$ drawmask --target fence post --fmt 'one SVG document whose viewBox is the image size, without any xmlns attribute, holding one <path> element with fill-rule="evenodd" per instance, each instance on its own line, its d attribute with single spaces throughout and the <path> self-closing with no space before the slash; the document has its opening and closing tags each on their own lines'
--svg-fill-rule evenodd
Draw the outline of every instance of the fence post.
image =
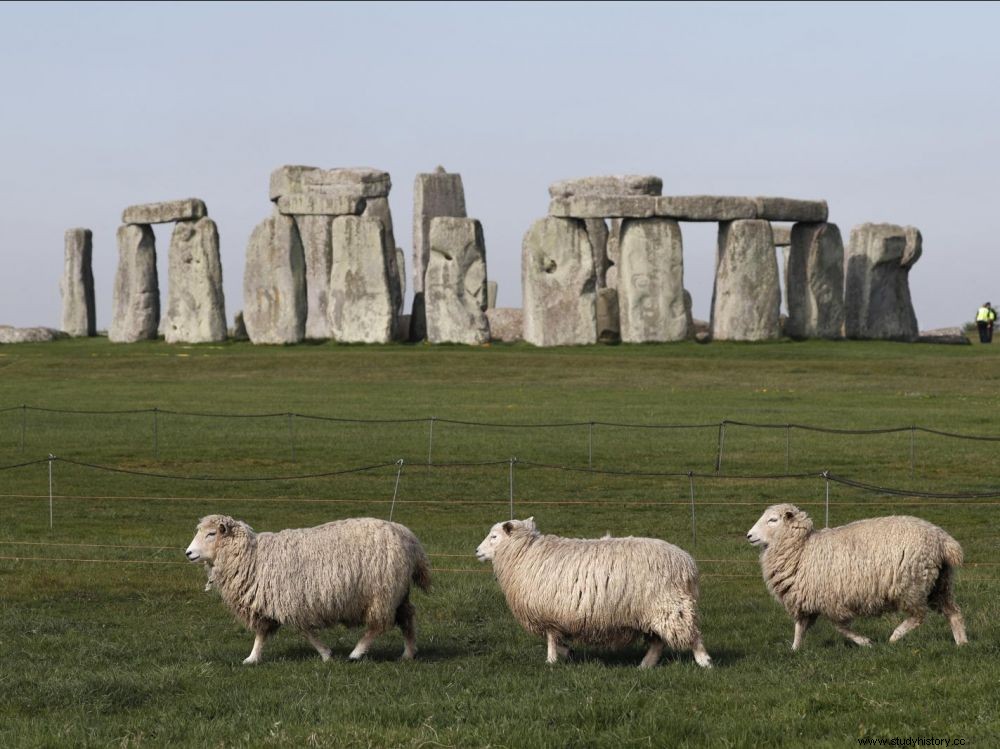
<svg viewBox="0 0 1000 749">
<path fill-rule="evenodd" d="M 391 523 L 397 497 L 401 474 L 405 460 L 401 458 L 397 462 L 398 469 L 395 484 L 389 516 L 389 520 Z"/>
<path fill-rule="evenodd" d="M 829 507 L 830 489 L 829 472 L 825 470 L 822 474 L 825 480 L 825 527 L 829 528 Z"/>
<path fill-rule="evenodd" d="M 695 503 L 695 496 L 693 476 L 693 472 L 688 472 L 690 491 L 691 521 L 692 539 L 692 548 L 694 548 L 696 544 L 696 526 Z"/>
<path fill-rule="evenodd" d="M 725 432 L 725 427 L 726 421 L 724 418 L 719 424 L 717 457 L 715 469 L 715 473 L 721 473 L 723 455 Z"/>
<path fill-rule="evenodd" d="M 158 444 L 158 407 L 153 407 L 153 437 L 154 459 L 158 461 L 159 459 Z"/>
<path fill-rule="evenodd" d="M 509 491 L 510 513 L 510 519 L 514 520 L 514 466 L 517 461 L 517 457 L 511 457 L 509 461 Z"/>
<path fill-rule="evenodd" d="M 592 458 L 593 460 L 593 434 L 594 422 L 591 421 L 589 424 L 588 439 L 588 468 L 591 469 L 593 468 Z"/>
<path fill-rule="evenodd" d="M 54 521 L 53 498 L 53 463 L 55 459 L 55 455 L 49 454 L 48 457 L 48 473 L 49 495 L 49 508 L 50 530 L 53 529 Z"/>
<path fill-rule="evenodd" d="M 785 471 L 786 476 L 789 472 L 790 460 L 790 425 L 786 424 L 786 430 Z"/>
<path fill-rule="evenodd" d="M 26 416 L 26 404 L 22 404 L 21 409 L 22 409 L 21 432 L 21 452 L 24 453 L 25 449 Z"/>
<path fill-rule="evenodd" d="M 291 453 L 291 461 L 295 463 L 296 459 L 294 425 L 294 413 L 290 412 L 286 413 L 288 436 Z"/>
<path fill-rule="evenodd" d="M 429 467 L 432 463 L 432 454 L 433 438 L 434 424 L 436 417 L 432 416 L 429 420 L 429 428 L 428 451 L 427 464 Z"/>
</svg>

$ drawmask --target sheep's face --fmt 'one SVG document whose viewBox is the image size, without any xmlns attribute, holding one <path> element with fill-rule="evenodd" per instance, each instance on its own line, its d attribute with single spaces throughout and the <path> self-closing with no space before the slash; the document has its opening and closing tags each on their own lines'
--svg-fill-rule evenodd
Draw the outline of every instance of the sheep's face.
<svg viewBox="0 0 1000 749">
<path fill-rule="evenodd" d="M 780 504 L 769 507 L 747 534 L 747 539 L 752 545 L 766 547 L 774 542 L 777 537 L 788 529 L 805 530 L 811 529 L 811 522 L 806 514 L 795 506 L 790 504 Z"/>
<path fill-rule="evenodd" d="M 522 528 L 531 531 L 538 531 L 532 516 L 525 520 L 512 520 L 498 523 L 493 526 L 487 536 L 477 548 L 476 553 L 477 559 L 482 562 L 489 561 L 494 558 L 497 548 L 506 541 L 514 530 Z"/>
<path fill-rule="evenodd" d="M 221 538 L 231 533 L 236 523 L 231 517 L 219 515 L 212 515 L 202 519 L 197 528 L 195 537 L 187 548 L 185 553 L 190 562 L 204 562 L 210 564 L 214 561 L 218 544 Z"/>
</svg>

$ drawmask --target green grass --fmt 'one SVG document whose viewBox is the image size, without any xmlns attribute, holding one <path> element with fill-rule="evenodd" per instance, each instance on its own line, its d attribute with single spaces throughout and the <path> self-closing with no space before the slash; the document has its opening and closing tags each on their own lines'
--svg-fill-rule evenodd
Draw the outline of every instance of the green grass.
<svg viewBox="0 0 1000 749">
<path fill-rule="evenodd" d="M 745 532 L 773 501 L 795 501 L 823 522 L 826 470 L 877 485 L 933 492 L 991 491 L 1000 488 L 997 442 L 958 441 L 921 433 L 904 433 L 860 436 L 727 426 L 721 477 L 699 476 L 694 481 L 697 541 L 693 540 L 689 478 L 574 472 L 525 465 L 530 462 L 586 469 L 590 459 L 588 422 L 708 425 L 727 420 L 856 428 L 917 425 L 970 434 L 999 434 L 1000 348 L 841 342 L 635 346 L 542 350 L 526 346 L 175 346 L 75 340 L 0 347 L 0 405 L 86 410 L 139 409 L 280 414 L 269 418 L 221 419 L 165 414 L 148 414 L 70 414 L 16 409 L 0 412 L 0 467 L 53 455 L 70 460 L 175 476 L 290 476 L 405 460 L 394 516 L 420 536 L 436 568 L 432 594 L 417 593 L 419 660 L 401 664 L 398 632 L 382 638 L 364 664 L 344 660 L 360 632 L 338 628 L 325 633 L 336 659 L 325 665 L 298 634 L 280 631 L 255 669 L 241 666 L 253 639 L 203 586 L 204 572 L 181 558 L 199 517 L 219 510 L 244 519 L 260 531 L 303 526 L 352 515 L 388 516 L 396 467 L 324 478 L 262 482 L 167 480 L 54 462 L 53 528 L 49 527 L 48 465 L 0 471 L 0 744 L 4 746 L 738 746 L 750 744 L 856 746 L 858 736 L 963 738 L 981 747 L 1000 739 L 996 674 L 1000 628 L 997 501 L 921 500 L 830 485 L 831 525 L 887 513 L 916 514 L 943 526 L 963 544 L 968 562 L 956 585 L 972 642 L 956 650 L 945 621 L 937 615 L 893 647 L 885 641 L 900 617 L 860 620 L 856 629 L 878 641 L 872 649 L 855 649 L 822 622 L 808 633 L 803 651 L 791 653 L 792 622 L 767 594 Z M 509 465 L 428 467 L 429 422 L 362 424 L 285 417 L 285 412 L 357 419 L 449 419 L 507 424 L 584 422 L 575 427 L 489 428 L 434 422 L 432 453 L 434 463 L 521 460 L 515 468 L 515 514 L 535 517 L 543 531 L 570 535 L 648 535 L 668 539 L 693 552 L 702 571 L 701 630 L 717 667 L 705 672 L 684 652 L 639 673 L 640 645 L 616 653 L 583 647 L 574 662 L 547 667 L 544 642 L 523 633 L 509 615 L 495 581 L 471 554 L 492 523 L 509 515 Z M 713 473 L 719 429 L 657 430 L 597 425 L 593 430 L 593 467 L 613 471 Z M 783 473 L 813 475 L 765 482 L 735 475 Z"/>
</svg>

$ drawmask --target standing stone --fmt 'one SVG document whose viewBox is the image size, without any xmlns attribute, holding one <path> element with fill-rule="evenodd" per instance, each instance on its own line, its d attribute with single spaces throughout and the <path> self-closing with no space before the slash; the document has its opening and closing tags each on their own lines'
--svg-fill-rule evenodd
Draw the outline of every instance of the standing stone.
<svg viewBox="0 0 1000 749">
<path fill-rule="evenodd" d="M 308 304 L 307 300 L 304 251 L 296 221 L 290 216 L 275 213 L 255 227 L 248 242 L 243 284 L 244 305 L 243 319 L 249 339 L 256 344 L 289 344 L 301 342 L 305 335 Z"/>
<path fill-rule="evenodd" d="M 619 300 L 618 290 L 612 288 L 601 288 L 597 290 L 596 305 L 597 340 L 602 343 L 618 343 L 621 339 Z"/>
<path fill-rule="evenodd" d="M 318 340 L 330 338 L 328 311 L 329 286 L 332 263 L 332 251 L 331 228 L 334 218 L 330 216 L 309 216 L 301 215 L 295 217 L 295 224 L 297 228 L 304 260 L 304 282 L 307 307 L 304 334 L 306 338 Z M 286 238 L 285 245 L 291 246 L 287 230 L 282 229 L 281 236 Z M 289 261 L 281 260 L 281 266 L 286 267 Z M 284 249 L 280 252 L 283 258 L 288 250 Z"/>
<path fill-rule="evenodd" d="M 181 221 L 176 224 L 171 239 L 168 264 L 169 285 L 164 334 L 167 343 L 182 342 L 186 343 L 217 342 L 226 340 L 227 334 L 218 231 L 213 219 L 204 217 L 194 221 Z"/>
<path fill-rule="evenodd" d="M 611 217 L 608 221 L 608 234 L 606 248 L 606 266 L 604 282 L 607 288 L 618 288 L 618 265 L 620 261 L 620 244 L 623 219 Z"/>
<path fill-rule="evenodd" d="M 498 291 L 498 284 L 494 281 L 487 281 L 487 309 L 491 309 L 496 308 L 496 304 Z"/>
<path fill-rule="evenodd" d="M 246 329 L 243 313 L 242 311 L 238 311 L 235 316 L 234 323 L 231 333 L 230 338 L 235 341 L 249 341 L 249 335 Z"/>
<path fill-rule="evenodd" d="M 785 286 L 788 317 L 785 324 L 785 334 L 793 338 L 839 338 L 843 335 L 844 317 L 844 250 L 841 235 L 837 226 L 829 223 L 797 223 L 791 229 L 790 246 L 786 262 Z"/>
<path fill-rule="evenodd" d="M 780 289 L 777 263 L 770 223 L 764 220 L 737 220 L 720 224 L 711 317 L 711 333 L 713 340 L 759 341 L 779 338 Z"/>
<path fill-rule="evenodd" d="M 684 289 L 683 294 L 686 321 L 688 332 L 688 340 L 695 339 L 696 331 L 695 321 L 693 317 L 693 301 L 690 292 L 686 289 Z"/>
<path fill-rule="evenodd" d="M 607 248 L 609 233 L 605 219 L 585 219 L 584 223 L 592 249 L 596 280 L 596 285 L 598 289 L 606 287 L 606 273 L 608 266 Z"/>
<path fill-rule="evenodd" d="M 622 341 L 630 343 L 676 341 L 685 340 L 689 335 L 687 316 L 684 303 L 682 238 L 678 223 L 672 219 L 655 218 L 627 220 L 623 223 L 618 274 L 618 300 Z"/>
<path fill-rule="evenodd" d="M 387 197 L 375 197 L 367 199 L 364 212 L 360 215 L 376 219 L 381 222 L 383 229 L 384 252 L 386 265 L 389 270 L 389 279 L 394 311 L 398 316 L 402 311 L 404 286 L 400 278 L 403 272 L 398 263 L 391 211 L 389 205 Z"/>
<path fill-rule="evenodd" d="M 510 342 L 523 341 L 523 311 L 519 308 L 491 308 L 486 310 L 487 319 L 489 323 L 491 341 Z"/>
<path fill-rule="evenodd" d="M 398 278 L 398 283 L 400 302 L 400 309 L 402 309 L 402 304 L 405 297 L 407 288 L 406 284 L 405 265 L 405 255 L 401 247 L 395 247 L 394 251 L 396 263 L 396 267 Z"/>
<path fill-rule="evenodd" d="M 465 218 L 437 217 L 431 221 L 430 236 L 430 256 L 425 277 L 427 340 L 432 343 L 486 344 L 491 339 L 486 314 L 487 304 L 485 244 L 481 224 L 477 220 Z"/>
<path fill-rule="evenodd" d="M 546 217 L 536 221 L 525 235 L 522 247 L 522 284 L 524 304 L 524 340 L 538 346 L 592 344 L 596 342 L 596 282 L 592 250 L 582 220 Z"/>
<path fill-rule="evenodd" d="M 410 322 L 408 332 L 408 341 L 413 342 L 419 342 L 427 339 L 426 309 L 425 296 L 423 291 L 414 294 L 410 318 Z"/>
<path fill-rule="evenodd" d="M 922 254 L 922 236 L 916 228 L 887 224 L 866 223 L 852 228 L 849 244 L 846 276 L 845 305 L 845 333 L 848 338 L 912 341 L 917 339 L 919 331 L 911 299 L 908 282 L 909 270 Z"/>
<path fill-rule="evenodd" d="M 442 166 L 438 166 L 434 173 L 417 173 L 414 184 L 413 233 L 413 286 L 415 294 L 424 291 L 424 277 L 429 259 L 430 245 L 430 221 L 436 217 L 467 217 L 466 206 L 462 179 L 459 173 L 447 173 Z"/>
<path fill-rule="evenodd" d="M 66 230 L 64 237 L 64 269 L 60 284 L 60 291 L 62 299 L 62 329 L 69 335 L 75 337 L 91 337 L 96 335 L 96 324 L 94 290 L 94 284 L 92 270 L 92 231 L 83 227 Z"/>
<path fill-rule="evenodd" d="M 395 338 L 397 317 L 391 282 L 385 254 L 384 228 L 381 221 L 370 217 L 343 216 L 335 219 L 331 229 L 334 262 L 331 269 L 330 294 L 328 310 L 331 336 L 340 342 L 387 343 Z"/>
<path fill-rule="evenodd" d="M 144 340 L 156 340 L 160 318 L 160 302 L 154 233 L 149 225 L 127 224 L 117 228 L 117 241 L 119 260 L 113 290 L 113 313 L 108 335 L 110 342 L 129 343 Z"/>
</svg>

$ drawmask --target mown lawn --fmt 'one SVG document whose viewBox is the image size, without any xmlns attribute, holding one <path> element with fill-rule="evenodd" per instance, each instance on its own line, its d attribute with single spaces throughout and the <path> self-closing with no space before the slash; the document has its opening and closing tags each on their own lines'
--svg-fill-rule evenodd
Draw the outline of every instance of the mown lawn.
<svg viewBox="0 0 1000 749">
<path fill-rule="evenodd" d="M 997 681 L 1000 575 L 998 499 L 931 499 L 828 484 L 820 473 L 914 493 L 1000 493 L 999 442 L 953 438 L 912 430 L 864 435 L 805 430 L 802 425 L 848 430 L 914 426 L 972 435 L 1000 435 L 1000 348 L 848 342 L 625 346 L 543 350 L 521 345 L 483 347 L 303 345 L 298 347 L 113 345 L 102 339 L 0 347 L 0 419 L 0 467 L 42 461 L 0 471 L 0 740 L 2 746 L 741 746 L 750 744 L 856 746 L 861 737 L 965 739 L 967 746 L 988 746 L 1000 739 Z M 432 594 L 416 593 L 420 653 L 416 662 L 401 664 L 399 633 L 386 636 L 363 664 L 344 660 L 360 632 L 334 628 L 325 634 L 337 657 L 325 665 L 299 635 L 283 630 L 268 644 L 263 665 L 242 667 L 253 640 L 204 587 L 204 572 L 181 555 L 201 515 L 225 511 L 264 531 L 310 525 L 345 516 L 390 514 L 420 536 L 436 567 Z M 510 516 L 511 493 L 516 516 L 534 515 L 542 531 L 571 535 L 646 535 L 664 538 L 692 551 L 702 571 L 702 633 L 717 668 L 705 672 L 682 652 L 648 673 L 636 670 L 642 647 L 613 652 L 583 648 L 574 663 L 545 666 L 545 645 L 515 625 L 491 575 L 471 554 L 492 523 Z M 942 525 L 963 544 L 968 564 L 958 576 L 957 598 L 965 613 L 971 644 L 958 651 L 941 616 L 892 646 L 886 642 L 899 617 L 860 621 L 856 629 L 878 641 L 871 650 L 849 646 L 824 622 L 809 632 L 802 652 L 791 653 L 792 622 L 766 593 L 746 531 L 771 502 L 796 501 L 823 525 L 828 485 L 831 525 L 883 514 L 915 514 Z M 719 474 L 720 421 L 772 424 L 771 428 L 726 425 Z"/>
</svg>

